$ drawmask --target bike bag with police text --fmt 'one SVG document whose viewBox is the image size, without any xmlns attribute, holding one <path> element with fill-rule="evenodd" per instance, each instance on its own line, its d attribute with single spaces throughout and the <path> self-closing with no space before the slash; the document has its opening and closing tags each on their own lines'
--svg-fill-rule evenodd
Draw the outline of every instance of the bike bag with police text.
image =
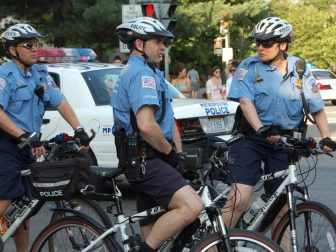
<svg viewBox="0 0 336 252">
<path fill-rule="evenodd" d="M 51 201 L 52 200 L 67 199 L 77 194 L 89 184 L 89 171 L 90 163 L 89 159 L 83 158 L 71 158 L 58 161 L 52 161 L 36 162 L 28 166 L 31 171 L 32 193 L 34 198 Z"/>
</svg>

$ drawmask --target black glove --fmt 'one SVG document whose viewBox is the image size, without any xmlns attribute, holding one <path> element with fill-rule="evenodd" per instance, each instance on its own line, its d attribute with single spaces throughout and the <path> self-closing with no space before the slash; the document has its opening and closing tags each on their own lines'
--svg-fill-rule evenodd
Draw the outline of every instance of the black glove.
<svg viewBox="0 0 336 252">
<path fill-rule="evenodd" d="M 178 160 L 179 158 L 174 149 L 172 147 L 172 149 L 168 154 L 164 155 L 162 155 L 162 160 L 173 167 L 173 168 L 177 168 L 176 167 L 178 163 Z"/>
<path fill-rule="evenodd" d="M 83 128 L 77 128 L 74 132 L 74 138 L 77 139 L 75 138 L 79 139 L 81 147 L 82 146 L 89 146 L 89 144 L 90 140 L 88 135 Z"/>
<path fill-rule="evenodd" d="M 319 143 L 319 146 L 322 150 L 324 147 L 325 146 L 326 146 L 330 148 L 334 151 L 335 151 L 336 145 L 336 144 L 331 138 L 327 137 L 322 139 L 321 139 Z"/>
<path fill-rule="evenodd" d="M 24 133 L 21 135 L 20 136 L 18 140 L 19 143 L 23 143 L 26 142 L 29 137 L 30 137 L 29 141 L 26 143 L 32 148 L 38 148 L 42 146 L 42 144 L 38 136 L 39 135 L 35 135 L 32 137 L 29 136 L 32 135 L 28 133 Z"/>
<path fill-rule="evenodd" d="M 177 153 L 178 157 L 178 159 L 176 167 L 175 167 L 178 172 L 183 175 L 185 171 L 186 161 L 187 158 L 186 153 L 182 152 L 178 152 L 180 153 Z"/>
<path fill-rule="evenodd" d="M 262 137 L 265 138 L 272 136 L 275 136 L 280 135 L 279 131 L 275 128 L 271 126 L 266 126 L 268 127 L 262 127 L 258 129 L 257 134 L 257 135 Z"/>
</svg>

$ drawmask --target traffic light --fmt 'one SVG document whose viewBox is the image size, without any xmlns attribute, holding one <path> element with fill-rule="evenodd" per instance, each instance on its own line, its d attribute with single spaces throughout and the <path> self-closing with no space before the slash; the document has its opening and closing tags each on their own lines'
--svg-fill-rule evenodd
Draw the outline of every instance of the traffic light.
<svg viewBox="0 0 336 252">
<path fill-rule="evenodd" d="M 154 5 L 158 5 L 157 4 L 149 3 L 147 4 L 143 4 L 141 5 L 143 16 L 145 16 L 155 18 L 159 18 L 157 14 L 156 15 L 156 10 L 158 7 Z"/>
<path fill-rule="evenodd" d="M 160 12 L 160 20 L 161 22 L 167 30 L 172 31 L 174 28 L 177 22 L 176 20 L 171 19 L 177 7 L 177 5 L 175 4 L 164 3 L 160 3 L 159 14 Z"/>
<path fill-rule="evenodd" d="M 229 20 L 225 19 L 221 20 L 220 21 L 220 33 L 221 35 L 225 35 L 229 33 Z"/>
<path fill-rule="evenodd" d="M 171 31 L 177 23 L 176 20 L 172 20 L 171 18 L 175 11 L 177 7 L 177 5 L 176 4 L 164 3 L 145 3 L 141 5 L 143 16 L 145 16 L 155 18 L 160 20 L 160 21 L 164 26 L 167 29 Z"/>
</svg>

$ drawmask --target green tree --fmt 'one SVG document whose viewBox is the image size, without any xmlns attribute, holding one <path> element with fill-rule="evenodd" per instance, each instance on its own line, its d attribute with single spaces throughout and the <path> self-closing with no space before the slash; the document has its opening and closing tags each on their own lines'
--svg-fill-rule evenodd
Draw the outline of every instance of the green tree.
<svg viewBox="0 0 336 252">
<path fill-rule="evenodd" d="M 115 28 L 121 21 L 121 5 L 129 2 L 125 0 L 66 0 L 62 1 L 56 0 L 28 0 L 22 1 L 2 0 L 0 4 L 0 16 L 11 16 L 15 19 L 32 24 L 44 35 L 43 39 L 47 44 L 58 47 L 70 46 L 91 47 L 99 54 L 119 45 L 115 32 Z"/>
<path fill-rule="evenodd" d="M 219 32 L 220 20 L 225 18 L 230 20 L 229 26 L 231 41 L 231 46 L 234 52 L 234 57 L 240 60 L 252 54 L 253 54 L 253 41 L 248 39 L 248 35 L 251 31 L 254 25 L 261 19 L 267 16 L 270 12 L 269 3 L 262 0 L 238 1 L 222 1 L 218 0 L 206 1 L 189 1 L 185 0 L 180 2 L 176 12 L 177 25 L 174 31 L 176 38 L 174 41 L 171 52 L 171 65 L 173 66 L 176 62 L 181 61 L 193 66 L 199 70 L 202 75 L 207 76 L 210 72 L 211 67 L 214 65 L 222 66 L 222 62 L 221 57 L 213 55 L 213 49 L 214 39 L 220 36 Z"/>
<path fill-rule="evenodd" d="M 317 67 L 326 68 L 336 69 L 336 54 L 334 53 L 336 49 L 336 6 L 335 1 L 325 0 L 306 0 L 295 4 L 290 1 L 273 1 L 272 6 L 275 15 L 277 15 L 285 19 L 293 26 L 294 34 L 293 42 L 290 46 L 289 53 L 300 56 L 306 59 L 306 61 L 313 62 Z"/>
</svg>

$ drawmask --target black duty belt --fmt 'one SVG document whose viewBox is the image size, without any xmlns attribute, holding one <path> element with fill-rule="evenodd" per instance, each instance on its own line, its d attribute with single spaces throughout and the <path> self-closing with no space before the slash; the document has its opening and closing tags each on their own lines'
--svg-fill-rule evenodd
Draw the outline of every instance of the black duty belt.
<svg viewBox="0 0 336 252">
<path fill-rule="evenodd" d="M 146 155 L 146 158 L 149 159 L 157 158 L 161 158 L 163 154 L 155 149 L 147 143 L 145 141 L 141 141 L 141 146 L 142 146 L 141 148 L 145 151 Z M 174 145 L 173 141 L 167 140 L 173 147 Z"/>
</svg>

